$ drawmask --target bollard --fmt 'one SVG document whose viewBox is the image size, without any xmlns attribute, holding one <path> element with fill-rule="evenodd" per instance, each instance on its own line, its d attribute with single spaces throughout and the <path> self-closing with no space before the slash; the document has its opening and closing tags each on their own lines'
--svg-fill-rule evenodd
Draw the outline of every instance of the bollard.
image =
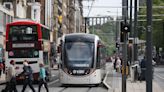
<svg viewBox="0 0 164 92">
<path fill-rule="evenodd" d="M 134 82 L 135 80 L 135 71 L 134 66 L 131 66 L 131 72 L 130 70 L 131 74 L 131 81 Z"/>
<path fill-rule="evenodd" d="M 138 75 L 137 66 L 135 66 L 135 81 L 138 80 Z"/>
</svg>

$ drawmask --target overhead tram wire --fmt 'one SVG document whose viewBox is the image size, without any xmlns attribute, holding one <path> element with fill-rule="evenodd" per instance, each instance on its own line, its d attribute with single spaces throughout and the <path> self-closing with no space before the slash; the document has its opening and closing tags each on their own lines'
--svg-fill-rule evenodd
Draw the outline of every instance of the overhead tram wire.
<svg viewBox="0 0 164 92">
<path fill-rule="evenodd" d="M 90 6 L 89 7 L 96 8 L 122 8 L 127 6 L 125 6 L 121 7 L 123 6 Z M 151 6 L 154 8 L 158 8 L 156 9 L 160 8 L 164 8 L 164 6 Z M 146 8 L 146 6 L 139 6 L 139 8 Z M 85 8 L 89 6 L 84 6 L 82 7 Z M 129 6 L 128 8 L 130 8 Z M 133 6 L 132 8 L 134 8 Z"/>
<path fill-rule="evenodd" d="M 91 10 L 93 6 L 94 1 L 93 0 L 89 10 L 87 17 L 89 17 Z"/>
</svg>

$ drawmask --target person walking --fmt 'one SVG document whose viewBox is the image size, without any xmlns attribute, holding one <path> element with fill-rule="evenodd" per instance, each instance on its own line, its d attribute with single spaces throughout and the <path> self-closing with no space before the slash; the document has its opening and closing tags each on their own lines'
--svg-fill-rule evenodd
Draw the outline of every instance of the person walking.
<svg viewBox="0 0 164 92">
<path fill-rule="evenodd" d="M 29 86 L 32 90 L 34 92 L 35 92 L 35 90 L 32 84 L 33 80 L 33 75 L 31 65 L 30 67 L 27 60 L 24 60 L 23 64 L 24 64 L 23 68 L 23 72 L 19 75 L 23 75 L 24 76 L 24 80 L 22 92 L 25 92 L 25 90 L 27 86 L 28 84 Z"/>
<path fill-rule="evenodd" d="M 145 55 L 140 64 L 141 70 L 140 82 L 142 80 L 145 80 L 145 76 L 146 68 L 146 58 Z"/>
<path fill-rule="evenodd" d="M 38 92 L 40 92 L 40 90 L 43 84 L 44 84 L 45 87 L 47 92 L 49 92 L 48 86 L 46 80 L 47 74 L 46 76 L 46 71 L 44 67 L 44 64 L 42 63 L 39 64 L 40 69 L 39 76 L 39 83 Z"/>
<path fill-rule="evenodd" d="M 2 61 L 3 59 L 3 74 L 5 74 L 5 59 L 3 57 Z"/>
<path fill-rule="evenodd" d="M 3 73 L 3 67 L 4 67 L 2 62 L 0 62 L 0 79 Z"/>
<path fill-rule="evenodd" d="M 12 60 L 10 61 L 10 65 L 7 71 L 6 78 L 6 86 L 4 90 L 1 91 L 4 92 L 8 92 L 9 91 L 10 92 L 15 91 L 13 92 L 18 92 L 16 86 L 16 75 L 15 68 L 16 70 L 15 66 L 15 62 L 16 61 Z"/>
<path fill-rule="evenodd" d="M 120 72 L 121 68 L 121 61 L 119 57 L 117 57 L 116 62 L 116 72 Z"/>
</svg>

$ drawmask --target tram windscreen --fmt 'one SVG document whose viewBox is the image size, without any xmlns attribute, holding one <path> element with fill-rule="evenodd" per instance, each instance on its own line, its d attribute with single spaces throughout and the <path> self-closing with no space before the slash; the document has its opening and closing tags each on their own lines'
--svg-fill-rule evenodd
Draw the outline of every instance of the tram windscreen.
<svg viewBox="0 0 164 92">
<path fill-rule="evenodd" d="M 65 58 L 65 62 L 67 67 L 70 68 L 89 68 L 93 67 L 93 55 L 94 57 L 93 51 L 94 47 L 93 49 L 94 43 L 86 42 L 67 42 L 69 43 L 65 43 L 65 56 L 66 54 Z"/>
</svg>

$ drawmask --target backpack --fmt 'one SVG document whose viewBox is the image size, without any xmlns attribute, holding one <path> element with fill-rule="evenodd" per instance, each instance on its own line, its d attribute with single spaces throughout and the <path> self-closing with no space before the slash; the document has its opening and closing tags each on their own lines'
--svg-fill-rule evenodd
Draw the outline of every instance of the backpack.
<svg viewBox="0 0 164 92">
<path fill-rule="evenodd" d="M 46 77 L 50 75 L 49 74 L 48 70 L 45 70 L 46 76 Z"/>
<path fill-rule="evenodd" d="M 48 81 L 49 81 L 50 72 L 47 70 L 45 70 L 46 75 L 45 80 Z"/>
<path fill-rule="evenodd" d="M 33 80 L 33 72 L 31 67 L 30 66 L 26 66 L 25 68 L 24 66 L 25 74 L 24 72 L 25 77 L 30 79 Z"/>
</svg>

